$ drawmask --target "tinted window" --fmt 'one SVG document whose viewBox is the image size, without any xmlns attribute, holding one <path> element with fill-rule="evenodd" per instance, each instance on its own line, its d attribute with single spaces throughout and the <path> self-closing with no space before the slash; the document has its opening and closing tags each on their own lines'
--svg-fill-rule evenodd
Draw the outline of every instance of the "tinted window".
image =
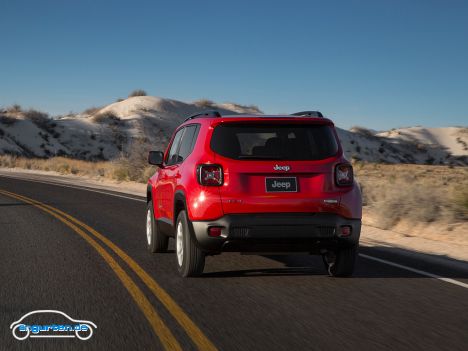
<svg viewBox="0 0 468 351">
<path fill-rule="evenodd" d="M 326 158 L 335 155 L 338 150 L 338 145 L 331 127 L 326 125 L 254 125 L 228 124 L 216 127 L 213 133 L 211 144 L 211 148 L 217 153 L 223 156 L 235 159 L 264 159 L 287 160 L 317 160 Z"/>
<path fill-rule="evenodd" d="M 167 159 L 166 164 L 168 165 L 172 165 L 177 163 L 177 151 L 179 144 L 179 142 L 184 131 L 184 128 L 181 128 L 176 134 L 171 145 L 171 146 Z"/>
<path fill-rule="evenodd" d="M 195 144 L 196 138 L 198 134 L 198 129 L 199 129 L 197 125 L 190 125 L 185 128 L 185 132 L 182 138 L 178 154 L 179 155 L 178 160 L 178 162 L 182 162 L 184 160 L 188 157 L 192 151 Z"/>
</svg>

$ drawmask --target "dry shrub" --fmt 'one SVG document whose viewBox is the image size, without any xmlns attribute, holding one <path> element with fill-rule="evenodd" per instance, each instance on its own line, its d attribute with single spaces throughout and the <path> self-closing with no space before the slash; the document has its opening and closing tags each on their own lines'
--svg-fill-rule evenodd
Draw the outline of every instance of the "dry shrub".
<svg viewBox="0 0 468 351">
<path fill-rule="evenodd" d="M 240 104 L 232 102 L 226 102 L 222 104 L 226 106 L 225 107 L 229 109 L 233 109 L 235 111 L 239 111 L 243 110 L 247 113 L 259 114 L 263 114 L 263 112 L 258 106 L 253 104 L 247 105 Z"/>
<path fill-rule="evenodd" d="M 37 110 L 32 109 L 28 109 L 30 110 L 24 112 L 23 115 L 25 119 L 30 120 L 40 128 L 52 134 L 54 134 L 54 129 L 56 125 L 56 123 L 50 118 L 48 114 Z"/>
<path fill-rule="evenodd" d="M 44 171 L 54 171 L 65 175 L 70 174 L 81 175 L 93 177 L 97 177 L 112 178 L 114 168 L 114 164 L 111 162 L 97 162 L 85 161 L 61 157 L 55 157 L 47 159 L 31 158 L 20 157 L 9 155 L 0 155 L 0 167 L 13 168 L 19 168 Z"/>
<path fill-rule="evenodd" d="M 34 122 L 43 123 L 46 121 L 50 120 L 48 114 L 37 110 L 31 109 L 28 110 L 23 113 L 25 119 L 28 119 Z"/>
<path fill-rule="evenodd" d="M 197 107 L 204 108 L 210 108 L 214 106 L 215 104 L 212 100 L 206 99 L 200 99 L 193 102 Z"/>
<path fill-rule="evenodd" d="M 61 135 L 55 131 L 56 122 L 50 118 L 48 114 L 43 112 L 32 109 L 29 110 L 24 112 L 23 113 L 24 118 L 31 121 L 38 127 L 50 134 L 55 138 L 57 138 Z"/>
<path fill-rule="evenodd" d="M 129 97 L 146 96 L 147 96 L 147 94 L 145 90 L 139 89 L 135 89 L 137 90 L 133 90 L 128 96 Z"/>
<path fill-rule="evenodd" d="M 107 112 L 100 113 L 94 116 L 92 119 L 94 122 L 102 124 L 119 124 L 122 122 L 120 118 L 112 112 L 111 111 L 107 111 Z"/>
<path fill-rule="evenodd" d="M 15 166 L 16 157 L 11 155 L 0 155 L 0 167 L 9 168 L 14 168 Z"/>
<path fill-rule="evenodd" d="M 433 191 L 428 191 L 428 188 L 420 185 L 399 180 L 400 181 L 380 187 L 378 196 L 368 197 L 365 201 L 376 211 L 381 227 L 386 229 L 392 227 L 404 218 L 410 220 L 427 223 L 437 220 L 446 204 L 441 201 L 441 195 Z M 366 191 L 370 188 L 366 186 Z"/>
<path fill-rule="evenodd" d="M 454 189 L 453 197 L 455 201 L 454 202 L 455 210 L 458 217 L 464 218 L 468 218 L 468 184 L 464 184 L 466 185 L 463 187 L 459 187 Z"/>
<path fill-rule="evenodd" d="M 98 178 L 112 179 L 120 181 L 134 181 L 144 183 L 154 174 L 155 168 L 147 163 L 147 156 L 149 147 L 145 140 L 137 140 L 133 144 L 128 155 L 117 160 L 113 161 L 86 161 L 62 157 L 54 157 L 47 159 L 19 157 L 12 155 L 0 155 L 0 167 L 9 168 L 18 168 L 43 171 L 53 171 L 65 175 L 71 174 Z"/>
<path fill-rule="evenodd" d="M 5 125 L 8 126 L 12 125 L 18 121 L 17 119 L 11 116 L 7 115 L 0 115 L 0 123 Z"/>
<path fill-rule="evenodd" d="M 248 105 L 245 107 L 251 110 L 253 110 L 260 114 L 262 113 L 262 110 L 260 110 L 259 106 L 254 104 L 249 104 L 251 105 Z"/>
<path fill-rule="evenodd" d="M 349 130 L 351 131 L 358 134 L 368 137 L 373 137 L 375 136 L 373 132 L 370 130 L 364 127 L 358 126 L 354 126 Z"/>
<path fill-rule="evenodd" d="M 146 183 L 151 175 L 154 173 L 154 166 L 148 165 L 147 156 L 151 146 L 143 139 L 138 139 L 133 142 L 127 156 L 121 158 L 116 162 L 116 166 L 114 172 L 114 178 L 118 180 L 127 180 Z"/>
<path fill-rule="evenodd" d="M 6 111 L 7 112 L 14 113 L 18 113 L 22 111 L 22 109 L 21 105 L 17 104 L 13 104 L 13 105 L 7 108 Z"/>
<path fill-rule="evenodd" d="M 146 165 L 140 164 L 136 168 L 134 165 L 134 161 L 127 158 L 123 158 L 118 160 L 115 164 L 112 175 L 112 178 L 119 181 L 133 181 L 141 183 L 146 183 L 150 177 L 155 173 L 155 167 L 151 166 L 146 163 Z"/>
<path fill-rule="evenodd" d="M 98 107 L 92 106 L 94 107 L 87 108 L 87 109 L 83 111 L 83 114 L 89 115 L 91 116 L 95 114 L 100 110 L 102 109 L 102 107 Z"/>
<path fill-rule="evenodd" d="M 462 167 L 407 165 L 396 165 L 366 164 L 359 162 L 354 165 L 358 181 L 361 185 L 365 210 L 371 217 L 375 219 L 374 224 L 385 229 L 393 227 L 403 219 L 419 223 L 442 222 L 448 223 L 468 220 L 468 167 Z"/>
</svg>

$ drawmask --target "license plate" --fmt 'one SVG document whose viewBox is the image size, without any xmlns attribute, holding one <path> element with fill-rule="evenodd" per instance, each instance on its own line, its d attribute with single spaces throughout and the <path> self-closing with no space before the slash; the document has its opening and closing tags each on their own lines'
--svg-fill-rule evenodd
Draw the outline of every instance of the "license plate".
<svg viewBox="0 0 468 351">
<path fill-rule="evenodd" d="M 296 177 L 266 177 L 265 180 L 266 192 L 297 192 L 297 181 Z"/>
</svg>

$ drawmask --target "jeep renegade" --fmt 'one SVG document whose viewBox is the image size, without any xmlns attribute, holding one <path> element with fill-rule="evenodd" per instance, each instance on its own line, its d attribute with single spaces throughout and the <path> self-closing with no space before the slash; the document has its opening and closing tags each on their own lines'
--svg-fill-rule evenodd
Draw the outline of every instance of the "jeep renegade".
<svg viewBox="0 0 468 351">
<path fill-rule="evenodd" d="M 333 122 L 316 111 L 305 111 L 290 115 L 242 115 L 222 116 L 216 111 L 190 116 L 176 129 L 165 152 L 153 151 L 149 152 L 149 163 L 158 166 L 156 173 L 149 179 L 147 190 L 147 210 L 146 223 L 147 245 L 150 253 L 167 251 L 169 237 L 175 237 L 178 270 L 183 277 L 197 276 L 203 273 L 206 255 L 215 255 L 224 252 L 248 252 L 252 253 L 273 252 L 296 252 L 322 255 L 328 273 L 333 276 L 350 276 L 353 271 L 360 236 L 362 209 L 360 188 L 354 179 L 352 165 L 345 159 Z"/>
</svg>

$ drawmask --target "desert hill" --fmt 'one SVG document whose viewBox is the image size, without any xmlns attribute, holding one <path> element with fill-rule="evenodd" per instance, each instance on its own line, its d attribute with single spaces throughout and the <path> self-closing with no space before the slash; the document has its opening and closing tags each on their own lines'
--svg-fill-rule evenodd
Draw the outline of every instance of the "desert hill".
<svg viewBox="0 0 468 351">
<path fill-rule="evenodd" d="M 188 103 L 171 99 L 149 96 L 136 96 L 99 108 L 89 109 L 81 113 L 50 119 L 48 115 L 34 110 L 23 111 L 18 106 L 0 110 L 0 154 L 13 154 L 30 157 L 64 156 L 88 160 L 107 160 L 129 155 L 136 144 L 154 149 L 163 149 L 174 129 L 189 115 L 209 109 L 215 109 L 224 114 L 262 114 L 256 106 L 245 106 L 233 103 L 219 104 L 206 100 Z M 359 127 L 348 130 L 337 128 L 347 157 L 372 162 L 428 164 L 445 164 L 464 165 L 468 164 L 468 128 L 462 127 L 430 128 L 417 127 L 396 129 L 378 132 Z"/>
</svg>

